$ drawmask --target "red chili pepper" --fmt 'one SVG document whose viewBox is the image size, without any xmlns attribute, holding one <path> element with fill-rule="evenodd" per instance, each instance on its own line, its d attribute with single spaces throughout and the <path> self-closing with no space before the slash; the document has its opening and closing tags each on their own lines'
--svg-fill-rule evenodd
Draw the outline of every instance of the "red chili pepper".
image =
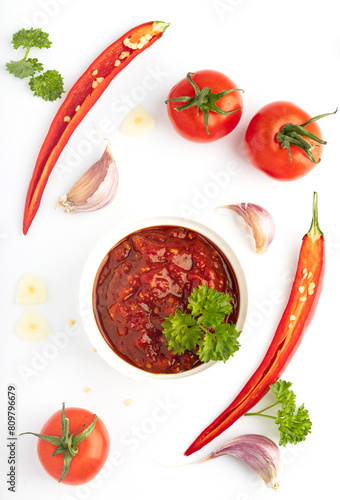
<svg viewBox="0 0 340 500">
<path fill-rule="evenodd" d="M 23 225 L 23 233 L 26 234 L 38 210 L 45 187 L 52 170 L 65 146 L 76 128 L 102 94 L 114 77 L 139 54 L 161 37 L 163 33 L 169 24 L 161 22 L 148 22 L 133 28 L 103 51 L 93 62 L 77 81 L 71 89 L 53 120 L 38 156 L 31 181 L 27 193 Z"/>
<path fill-rule="evenodd" d="M 323 234 L 320 229 L 318 223 L 317 193 L 314 193 L 313 204 L 313 216 L 311 226 L 308 233 L 304 236 L 299 256 L 298 266 L 287 305 L 272 341 L 260 365 L 238 395 L 225 411 L 206 428 L 190 446 L 184 454 L 188 456 L 200 449 L 219 435 L 228 428 L 240 417 L 255 405 L 269 390 L 269 386 L 278 380 L 290 361 L 301 341 L 303 336 L 313 317 L 321 291 L 325 265 L 325 247 Z"/>
</svg>

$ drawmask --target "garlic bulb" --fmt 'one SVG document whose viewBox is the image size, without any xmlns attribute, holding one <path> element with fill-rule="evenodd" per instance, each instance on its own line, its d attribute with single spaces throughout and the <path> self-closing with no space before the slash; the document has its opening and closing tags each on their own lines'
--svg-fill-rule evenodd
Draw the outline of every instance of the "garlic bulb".
<svg viewBox="0 0 340 500">
<path fill-rule="evenodd" d="M 118 184 L 118 172 L 116 164 L 108 144 L 100 160 L 93 164 L 74 185 L 71 189 L 69 193 L 61 196 L 56 204 L 64 207 L 66 212 L 70 213 L 95 211 L 106 206 L 112 202 L 117 194 Z"/>
<path fill-rule="evenodd" d="M 231 455 L 241 460 L 250 466 L 264 481 L 267 486 L 277 489 L 278 483 L 276 480 L 281 468 L 281 460 L 279 447 L 270 439 L 264 436 L 257 434 L 245 434 L 232 439 L 216 451 L 211 453 L 207 456 L 193 463 L 198 463 L 210 460 L 225 455 Z"/>
<path fill-rule="evenodd" d="M 249 238 L 256 253 L 261 254 L 266 252 L 275 235 L 275 223 L 270 213 L 265 209 L 257 204 L 249 203 L 241 203 L 239 204 L 222 206 L 217 209 L 229 209 L 235 211 L 237 215 L 237 220 L 239 224 L 245 227 Z"/>
</svg>

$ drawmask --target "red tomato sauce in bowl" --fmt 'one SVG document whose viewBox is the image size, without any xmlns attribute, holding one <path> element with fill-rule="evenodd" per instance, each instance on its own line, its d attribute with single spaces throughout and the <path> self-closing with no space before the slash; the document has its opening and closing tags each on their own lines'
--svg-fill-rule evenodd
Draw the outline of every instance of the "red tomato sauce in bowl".
<svg viewBox="0 0 340 500">
<path fill-rule="evenodd" d="M 178 309 L 183 312 L 187 312 L 188 298 L 194 288 L 204 284 L 220 292 L 228 293 L 232 298 L 233 312 L 225 318 L 228 323 L 236 324 L 239 308 L 239 288 L 235 274 L 227 258 L 209 239 L 195 231 L 175 226 L 155 226 L 136 231 L 127 236 L 114 246 L 105 257 L 98 270 L 93 289 L 93 308 L 98 327 L 105 341 L 116 354 L 129 363 L 143 370 L 157 374 L 173 374 L 189 370 L 201 363 L 195 351 L 187 351 L 181 355 L 176 355 L 168 349 L 162 330 L 162 321 Z"/>
</svg>

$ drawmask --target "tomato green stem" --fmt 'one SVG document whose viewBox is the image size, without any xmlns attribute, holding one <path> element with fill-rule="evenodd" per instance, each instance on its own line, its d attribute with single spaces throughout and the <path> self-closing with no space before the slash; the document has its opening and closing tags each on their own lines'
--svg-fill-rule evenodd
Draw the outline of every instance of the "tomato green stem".
<svg viewBox="0 0 340 500">
<path fill-rule="evenodd" d="M 310 119 L 302 124 L 298 125 L 291 123 L 285 124 L 277 134 L 276 137 L 277 142 L 281 143 L 281 148 L 287 149 L 290 160 L 292 163 L 292 159 L 290 147 L 293 145 L 301 148 L 305 152 L 307 156 L 313 163 L 317 163 L 312 153 L 312 149 L 316 146 L 314 144 L 309 142 L 307 139 L 314 141 L 320 144 L 327 144 L 327 142 L 323 140 L 305 128 L 305 126 L 322 118 L 337 113 L 338 108 L 333 112 L 320 115 Z"/>
<path fill-rule="evenodd" d="M 214 94 L 209 87 L 204 87 L 201 90 L 193 80 L 191 76 L 195 74 L 189 72 L 186 76 L 189 82 L 193 87 L 195 91 L 195 96 L 180 96 L 166 100 L 165 103 L 172 102 L 183 102 L 187 103 L 174 109 L 177 111 L 182 111 L 192 107 L 197 107 L 197 116 L 201 110 L 202 111 L 205 128 L 208 135 L 209 135 L 209 112 L 212 111 L 222 115 L 227 116 L 240 110 L 241 107 L 231 111 L 226 111 L 217 106 L 216 102 L 226 95 L 234 91 L 239 91 L 243 92 L 243 90 L 238 88 L 226 90 L 217 94 Z"/>
</svg>

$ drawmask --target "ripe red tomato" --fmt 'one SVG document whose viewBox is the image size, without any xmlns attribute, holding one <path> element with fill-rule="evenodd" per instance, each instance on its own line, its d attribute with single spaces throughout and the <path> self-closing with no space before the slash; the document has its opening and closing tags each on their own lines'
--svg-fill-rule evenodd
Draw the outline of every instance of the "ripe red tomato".
<svg viewBox="0 0 340 500">
<path fill-rule="evenodd" d="M 291 123 L 296 125 L 300 125 L 311 119 L 311 116 L 293 103 L 284 101 L 278 101 L 269 104 L 260 109 L 252 119 L 248 126 L 245 137 L 245 150 L 249 160 L 254 166 L 273 178 L 283 181 L 297 179 L 307 174 L 320 160 L 322 153 L 322 145 L 311 139 L 306 139 L 314 146 L 311 150 L 316 163 L 309 159 L 305 151 L 299 147 L 295 145 L 290 146 L 292 160 L 291 162 L 287 149 L 283 149 L 280 142 L 277 141 L 277 135 L 285 124 Z M 322 140 L 320 126 L 315 122 L 311 122 L 304 127 Z"/>
<path fill-rule="evenodd" d="M 190 73 L 173 87 L 168 95 L 167 104 L 167 108 L 170 120 L 175 130 L 183 137 L 188 140 L 195 142 L 213 142 L 227 135 L 236 127 L 240 120 L 242 115 L 242 96 L 240 90 L 235 90 L 217 99 L 214 96 L 227 90 L 236 89 L 234 82 L 225 75 L 215 70 L 202 70 L 195 73 Z M 211 89 L 211 93 L 205 90 L 204 100 L 201 103 L 199 112 L 197 115 L 197 104 L 178 112 L 176 108 L 185 105 L 187 101 L 168 102 L 169 99 L 175 99 L 182 96 L 195 97 L 195 87 L 189 82 L 188 75 L 190 75 L 196 87 L 196 94 L 197 96 L 198 90 Z M 204 112 L 210 108 L 208 116 L 208 134 L 204 120 Z M 227 115 L 216 112 L 216 106 L 226 112 L 233 112 Z"/>
<path fill-rule="evenodd" d="M 110 438 L 106 427 L 101 419 L 97 417 L 97 419 L 94 429 L 90 435 L 77 445 L 79 451 L 72 459 L 69 472 L 62 481 L 63 484 L 78 485 L 86 483 L 93 479 L 103 467 L 107 459 L 110 445 Z M 43 467 L 47 473 L 55 479 L 59 481 L 63 467 L 63 454 L 58 454 L 53 457 L 52 454 L 55 450 L 56 446 L 39 438 L 37 446 L 38 457 Z M 69 432 L 71 434 L 79 429 L 79 433 L 92 422 L 94 418 L 94 414 L 85 409 L 71 407 L 65 409 L 65 415 L 69 420 Z M 47 421 L 41 430 L 40 434 L 56 436 L 61 436 L 61 410 L 54 413 Z"/>
</svg>

